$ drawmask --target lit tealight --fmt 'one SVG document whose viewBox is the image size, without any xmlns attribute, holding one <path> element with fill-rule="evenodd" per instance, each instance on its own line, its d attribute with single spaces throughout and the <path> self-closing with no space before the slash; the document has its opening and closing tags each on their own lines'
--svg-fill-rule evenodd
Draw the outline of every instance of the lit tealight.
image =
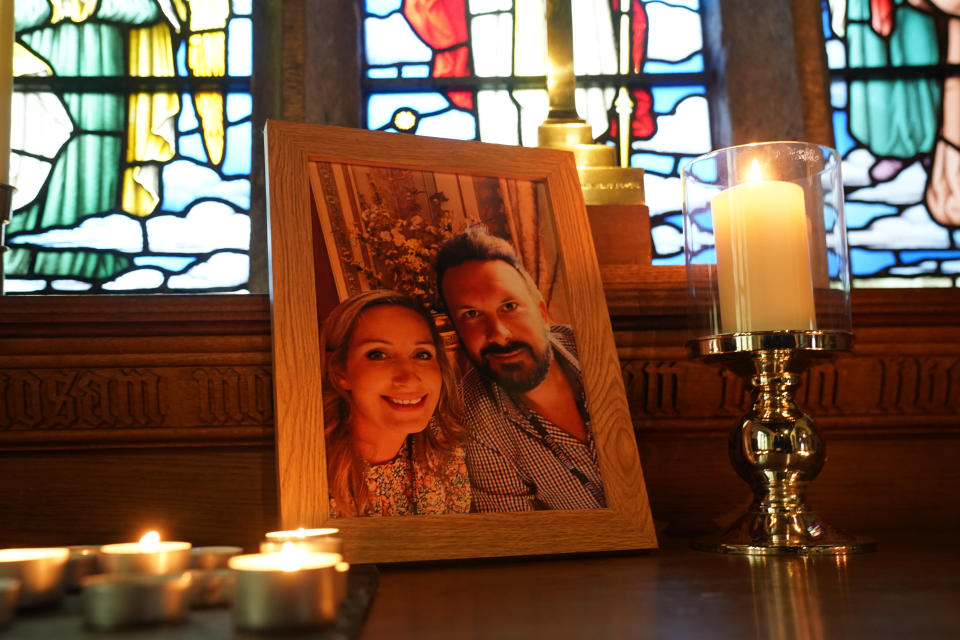
<svg viewBox="0 0 960 640">
<path fill-rule="evenodd" d="M 311 552 L 343 553 L 343 540 L 338 536 L 339 528 L 300 528 L 293 530 L 267 532 L 265 541 L 260 544 L 260 553 L 273 553 L 281 551 L 282 545 L 287 542 L 292 542 L 301 550 Z"/>
<path fill-rule="evenodd" d="M 100 561 L 103 572 L 109 573 L 159 575 L 186 571 L 189 567 L 191 544 L 187 542 L 163 541 L 155 530 L 144 535 L 137 543 L 121 543 L 104 545 L 101 549 Z"/>
<path fill-rule="evenodd" d="M 328 624 L 336 618 L 339 603 L 338 574 L 336 566 L 343 561 L 339 554 L 307 551 L 288 541 L 279 552 L 235 556 L 229 560 L 229 565 L 237 574 L 233 614 L 235 625 L 241 629 L 263 631 L 315 627 Z"/>
<path fill-rule="evenodd" d="M 20 582 L 18 607 L 22 608 L 49 604 L 60 600 L 64 592 L 64 576 L 69 553 L 68 548 L 16 548 L 0 550 L 0 578 L 14 578 Z"/>
</svg>

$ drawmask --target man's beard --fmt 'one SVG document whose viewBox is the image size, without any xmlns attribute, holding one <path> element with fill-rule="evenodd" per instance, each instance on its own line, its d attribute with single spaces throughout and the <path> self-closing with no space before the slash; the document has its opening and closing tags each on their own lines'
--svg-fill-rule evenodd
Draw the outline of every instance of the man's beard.
<svg viewBox="0 0 960 640">
<path fill-rule="evenodd" d="M 547 346 L 539 355 L 529 343 L 514 341 L 504 345 L 489 345 L 480 351 L 480 361 L 475 363 L 482 374 L 495 381 L 509 393 L 514 394 L 521 394 L 531 391 L 542 383 L 548 372 L 552 362 L 553 354 L 548 341 Z M 514 362 L 502 364 L 498 373 L 489 364 L 486 355 L 493 353 L 509 353 L 517 349 L 523 349 L 527 351 L 533 363 L 532 367 L 528 367 L 522 362 Z"/>
</svg>

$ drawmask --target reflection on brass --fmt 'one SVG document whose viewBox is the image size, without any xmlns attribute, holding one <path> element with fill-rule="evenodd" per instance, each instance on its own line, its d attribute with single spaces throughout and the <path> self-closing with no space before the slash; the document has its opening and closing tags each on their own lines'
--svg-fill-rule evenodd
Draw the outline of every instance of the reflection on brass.
<svg viewBox="0 0 960 640">
<path fill-rule="evenodd" d="M 23 608 L 52 604 L 62 599 L 64 591 L 64 575 L 69 552 L 67 548 L 25 548 L 21 549 L 0 549 L 0 578 L 13 578 L 19 580 L 20 584 L 18 607 Z"/>
<path fill-rule="evenodd" d="M 10 185 L 0 183 L 0 295 L 4 294 L 4 254 L 7 249 L 5 245 L 5 229 L 7 224 L 10 220 L 14 187 Z"/>
<path fill-rule="evenodd" d="M 82 605 L 85 624 L 92 629 L 105 630 L 155 624 L 184 622 L 188 612 L 191 578 L 188 572 L 163 575 L 128 575 L 104 574 L 86 577 L 82 581 Z"/>
<path fill-rule="evenodd" d="M 806 486 L 819 474 L 825 459 L 825 448 L 813 419 L 799 409 L 793 397 L 802 373 L 812 359 L 829 357 L 833 351 L 848 349 L 852 343 L 852 334 L 840 331 L 776 331 L 707 336 L 689 344 L 692 354 L 726 366 L 746 378 L 752 388 L 753 405 L 730 433 L 729 454 L 735 470 L 753 488 L 754 500 L 747 513 L 720 536 L 699 542 L 696 547 L 703 550 L 756 555 L 785 554 L 839 554 L 873 551 L 876 542 L 849 535 L 834 528 L 817 516 L 805 503 Z"/>
<path fill-rule="evenodd" d="M 643 169 L 626 167 L 629 151 L 626 146 L 630 136 L 624 135 L 629 124 L 629 97 L 623 89 L 616 105 L 620 114 L 621 166 L 617 166 L 616 147 L 594 143 L 591 126 L 580 118 L 576 109 L 571 0 L 546 0 L 546 10 L 548 57 L 547 80 L 550 107 L 547 118 L 538 130 L 538 146 L 573 151 L 586 205 L 622 204 L 644 204 Z"/>
<path fill-rule="evenodd" d="M 0 578 L 0 629 L 8 625 L 13 618 L 19 597 L 20 591 L 20 581 L 16 578 Z"/>
</svg>

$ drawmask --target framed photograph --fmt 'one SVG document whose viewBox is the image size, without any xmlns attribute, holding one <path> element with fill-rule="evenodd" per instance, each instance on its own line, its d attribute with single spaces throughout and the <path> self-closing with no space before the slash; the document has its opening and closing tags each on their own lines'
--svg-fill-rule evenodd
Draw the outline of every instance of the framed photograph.
<svg viewBox="0 0 960 640">
<path fill-rule="evenodd" d="M 526 148 L 268 120 L 266 134 L 277 459 L 281 528 L 336 526 L 344 538 L 346 560 L 355 564 L 656 548 L 656 539 L 615 345 L 573 155 L 566 151 Z M 385 392 L 378 386 L 388 363 L 399 377 L 417 379 L 416 388 Z M 464 401 L 458 420 L 449 418 L 444 399 L 452 389 Z"/>
</svg>

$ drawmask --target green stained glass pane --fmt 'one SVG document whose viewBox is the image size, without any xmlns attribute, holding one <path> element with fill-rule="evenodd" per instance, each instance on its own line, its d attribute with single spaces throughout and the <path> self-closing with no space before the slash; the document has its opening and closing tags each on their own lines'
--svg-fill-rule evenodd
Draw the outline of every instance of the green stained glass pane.
<svg viewBox="0 0 960 640">
<path fill-rule="evenodd" d="M 5 273 L 7 277 L 16 276 L 29 276 L 32 272 L 31 267 L 33 251 L 27 249 L 14 246 L 8 248 L 4 255 L 4 263 Z"/>
<path fill-rule="evenodd" d="M 104 171 L 103 167 L 119 167 L 121 145 L 120 140 L 114 137 L 91 135 L 81 135 L 69 142 L 56 164 L 51 175 L 47 194 L 38 225 L 35 229 L 64 226 L 73 226 L 87 216 L 105 212 L 117 206 L 117 191 L 118 177 L 116 171 Z"/>
<path fill-rule="evenodd" d="M 64 76 L 117 76 L 123 74 L 125 69 L 123 42 L 120 31 L 116 26 L 96 23 L 75 24 L 68 22 L 63 22 L 54 27 L 41 29 L 23 36 L 24 42 L 39 55 L 50 64 L 56 74 Z M 82 51 L 93 51 L 98 55 L 77 55 Z"/>
<path fill-rule="evenodd" d="M 38 275 L 61 277 L 77 277 L 93 280 L 101 280 L 111 278 L 130 267 L 133 263 L 129 258 L 115 253 L 100 253 L 85 251 L 60 251 L 56 252 L 39 250 L 35 256 L 34 273 Z"/>
<path fill-rule="evenodd" d="M 72 119 L 81 130 L 96 132 L 123 132 L 125 124 L 125 117 L 126 97 L 115 94 L 65 93 L 63 99 Z"/>
<path fill-rule="evenodd" d="M 16 0 L 15 11 L 15 30 L 19 32 L 46 23 L 49 19 L 51 15 L 51 11 L 49 0 Z"/>
</svg>

